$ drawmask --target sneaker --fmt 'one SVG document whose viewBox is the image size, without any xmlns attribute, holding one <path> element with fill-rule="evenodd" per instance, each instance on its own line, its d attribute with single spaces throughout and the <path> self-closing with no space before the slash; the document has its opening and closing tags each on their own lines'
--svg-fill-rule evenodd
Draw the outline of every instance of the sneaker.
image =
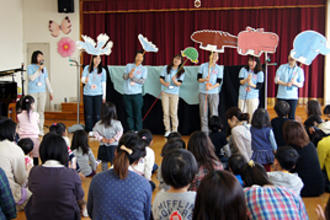
<svg viewBox="0 0 330 220">
<path fill-rule="evenodd" d="M 88 214 L 87 209 L 85 206 L 82 211 L 82 216 L 85 217 L 89 217 Z"/>
<path fill-rule="evenodd" d="M 168 137 L 171 132 L 170 131 L 166 131 L 164 135 L 164 137 Z"/>
</svg>

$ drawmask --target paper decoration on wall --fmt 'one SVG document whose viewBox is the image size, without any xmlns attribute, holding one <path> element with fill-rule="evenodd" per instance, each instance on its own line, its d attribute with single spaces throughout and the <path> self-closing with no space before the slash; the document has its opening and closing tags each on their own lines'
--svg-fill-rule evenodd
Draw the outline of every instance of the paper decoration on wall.
<svg viewBox="0 0 330 220">
<path fill-rule="evenodd" d="M 224 48 L 227 47 L 232 48 L 236 48 L 237 46 L 237 37 L 227 32 L 211 30 L 200 30 L 202 31 L 197 31 L 192 34 L 191 37 L 192 41 L 193 41 L 200 44 L 201 49 L 213 52 L 224 53 Z"/>
<path fill-rule="evenodd" d="M 51 36 L 56 37 L 58 37 L 61 31 L 65 34 L 69 34 L 71 31 L 72 25 L 70 20 L 68 16 L 67 16 L 62 20 L 61 25 L 58 24 L 54 21 L 50 20 L 49 23 L 49 30 L 51 34 Z"/>
<path fill-rule="evenodd" d="M 74 52 L 76 47 L 75 46 L 75 41 L 68 37 L 63 37 L 58 41 L 57 48 L 58 53 L 63 57 L 70 57 Z"/>
<path fill-rule="evenodd" d="M 93 39 L 85 35 L 82 35 L 84 42 L 82 41 L 78 41 L 76 42 L 78 50 L 79 49 L 85 50 L 85 52 L 91 55 L 110 55 L 112 47 L 113 47 L 113 42 L 108 40 L 110 39 L 108 35 L 106 34 L 99 34 L 97 38 L 97 45 Z"/>
<path fill-rule="evenodd" d="M 141 34 L 139 34 L 138 37 L 140 44 L 141 44 L 144 51 L 145 52 L 158 52 L 158 49 L 152 42 L 148 41 L 148 39 Z"/>
<path fill-rule="evenodd" d="M 295 38 L 293 44 L 293 48 L 290 53 L 291 57 L 292 57 L 296 60 L 306 65 L 310 65 L 315 58 L 318 54 L 326 55 L 330 53 L 330 48 L 327 47 L 327 41 L 325 37 L 321 34 L 317 32 L 310 30 L 306 31 L 304 31 L 298 34 Z"/>
<path fill-rule="evenodd" d="M 278 45 L 279 38 L 277 34 L 270 32 L 264 32 L 264 29 L 262 28 L 255 29 L 247 26 L 246 30 L 242 31 L 238 34 L 237 49 L 238 53 L 242 55 L 251 55 L 259 57 L 261 56 L 263 52 L 271 53 L 275 53 Z"/>
<path fill-rule="evenodd" d="M 188 47 L 186 48 L 182 51 L 181 52 L 182 57 L 186 57 L 188 59 L 184 61 L 184 62 L 182 66 L 184 65 L 186 61 L 189 59 L 191 62 L 197 64 L 198 62 L 198 55 L 199 55 L 197 50 L 195 48 L 191 47 Z"/>
</svg>

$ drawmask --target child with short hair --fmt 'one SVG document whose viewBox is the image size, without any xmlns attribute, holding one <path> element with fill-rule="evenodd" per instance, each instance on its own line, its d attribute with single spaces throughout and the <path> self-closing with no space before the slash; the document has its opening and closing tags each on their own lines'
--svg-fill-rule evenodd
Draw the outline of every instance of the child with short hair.
<svg viewBox="0 0 330 220">
<path fill-rule="evenodd" d="M 180 138 L 172 138 L 167 142 L 166 142 L 162 149 L 161 154 L 162 158 L 163 157 L 172 151 L 174 151 L 180 149 L 185 149 L 185 142 Z M 165 191 L 169 190 L 170 186 L 166 184 L 162 176 L 162 173 L 161 164 L 157 174 L 157 178 L 159 182 L 159 190 L 161 191 Z"/>
<path fill-rule="evenodd" d="M 100 143 L 98 151 L 98 160 L 101 160 L 102 171 L 108 170 L 108 163 L 113 163 L 114 153 L 118 145 L 119 140 L 123 134 L 123 128 L 121 122 L 117 119 L 116 106 L 112 103 L 103 103 L 101 111 L 101 120 L 96 123 L 93 129 L 93 132 L 96 138 Z"/>
<path fill-rule="evenodd" d="M 166 192 L 162 191 L 158 192 L 156 196 L 153 204 L 152 209 L 153 216 L 155 220 L 172 219 L 182 219 L 191 220 L 193 212 L 196 194 L 196 192 L 187 191 L 198 170 L 197 162 L 192 153 L 186 150 L 182 149 L 178 149 L 170 152 L 165 156 L 162 162 L 161 168 L 163 177 L 166 184 L 170 185 L 170 189 Z"/>
<path fill-rule="evenodd" d="M 34 146 L 33 140 L 32 142 L 31 138 L 21 138 L 17 143 L 17 144 L 23 151 L 25 155 L 25 164 L 27 173 L 29 174 L 29 172 L 33 166 L 33 161 L 31 157 L 30 156 Z"/>
<path fill-rule="evenodd" d="M 297 193 L 297 195 L 300 195 L 300 192 L 304 185 L 301 179 L 298 175 L 297 173 L 290 173 L 294 168 L 299 158 L 299 155 L 297 151 L 293 148 L 289 146 L 285 146 L 278 148 L 278 149 L 275 155 L 274 166 L 273 164 L 274 171 L 270 172 L 267 173 L 270 181 L 271 182 L 276 186 L 281 186 L 291 190 Z"/>
<path fill-rule="evenodd" d="M 215 148 L 215 152 L 217 156 L 221 161 L 223 163 L 227 163 L 228 160 L 229 159 L 225 157 L 224 149 L 223 149 L 227 144 L 226 135 L 223 129 L 224 129 L 224 125 L 223 124 L 218 116 L 211 116 L 208 123 L 209 123 L 209 132 L 210 130 L 209 136 Z"/>
<path fill-rule="evenodd" d="M 95 159 L 94 155 L 90 148 L 88 144 L 88 137 L 87 133 L 83 130 L 79 130 L 74 132 L 72 140 L 71 149 L 76 158 L 79 169 L 77 171 L 83 175 L 85 177 L 93 177 L 96 173 L 97 163 Z"/>
<path fill-rule="evenodd" d="M 240 174 L 241 174 L 241 170 L 243 166 L 247 163 L 246 159 L 240 154 L 235 154 L 231 156 L 228 161 L 228 165 L 229 171 L 231 171 L 235 176 L 241 185 L 242 186 L 244 186 L 244 183 Z"/>
<path fill-rule="evenodd" d="M 258 108 L 254 113 L 252 119 L 252 125 L 250 129 L 251 133 L 252 140 L 251 145 L 253 151 L 251 159 L 258 163 L 263 165 L 267 171 L 270 171 L 271 166 L 274 160 L 274 153 L 277 149 L 277 146 L 275 138 L 274 133 L 271 127 L 271 124 L 268 112 L 262 108 Z"/>
<path fill-rule="evenodd" d="M 285 101 L 277 101 L 275 105 L 274 109 L 277 115 L 277 117 L 271 120 L 271 126 L 272 126 L 276 141 L 276 142 L 278 146 L 282 146 L 286 145 L 285 141 L 283 137 L 283 126 L 286 121 L 289 120 L 288 117 L 290 110 L 290 105 Z"/>
<path fill-rule="evenodd" d="M 40 132 L 38 124 L 39 124 L 39 115 L 38 113 L 34 111 L 35 107 L 34 102 L 35 104 L 35 101 L 33 97 L 29 95 L 22 97 L 22 107 L 21 105 L 22 112 L 17 115 L 18 125 L 18 133 L 21 139 L 22 138 L 31 138 L 34 144 L 33 149 L 31 155 L 33 158 L 33 163 L 35 166 L 38 165 L 39 151 L 39 147 L 40 143 L 39 136 Z"/>
<path fill-rule="evenodd" d="M 329 135 L 330 133 L 330 105 L 326 105 L 324 109 L 323 108 L 323 112 L 325 119 L 323 123 L 319 124 L 318 128 L 323 131 L 326 135 Z"/>
</svg>

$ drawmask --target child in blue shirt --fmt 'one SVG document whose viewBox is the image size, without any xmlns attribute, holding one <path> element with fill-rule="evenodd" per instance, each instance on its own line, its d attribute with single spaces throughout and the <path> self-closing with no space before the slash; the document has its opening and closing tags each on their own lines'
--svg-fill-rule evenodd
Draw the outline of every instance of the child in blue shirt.
<svg viewBox="0 0 330 220">
<path fill-rule="evenodd" d="M 251 159 L 256 162 L 263 165 L 265 167 L 266 171 L 270 171 L 271 166 L 274 160 L 274 153 L 277 149 L 277 145 L 276 143 L 275 136 L 271 127 L 271 124 L 268 112 L 262 108 L 258 108 L 254 113 L 252 119 L 252 125 L 250 129 L 251 132 L 252 142 L 251 144 L 253 152 Z"/>
</svg>

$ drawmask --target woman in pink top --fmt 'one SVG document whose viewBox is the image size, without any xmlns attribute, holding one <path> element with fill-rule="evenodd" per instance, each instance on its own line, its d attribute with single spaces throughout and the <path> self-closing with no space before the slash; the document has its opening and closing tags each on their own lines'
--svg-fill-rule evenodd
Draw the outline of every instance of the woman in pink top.
<svg viewBox="0 0 330 220">
<path fill-rule="evenodd" d="M 33 158 L 33 163 L 36 167 L 38 165 L 39 149 L 40 142 L 39 137 L 39 133 L 40 133 L 38 125 L 39 121 L 39 115 L 38 113 L 34 111 L 34 103 L 35 101 L 33 97 L 29 95 L 23 97 L 21 105 L 22 112 L 17 115 L 18 125 L 18 133 L 21 139 L 22 138 L 31 138 L 34 144 L 33 151 L 32 149 L 31 155 Z"/>
</svg>

